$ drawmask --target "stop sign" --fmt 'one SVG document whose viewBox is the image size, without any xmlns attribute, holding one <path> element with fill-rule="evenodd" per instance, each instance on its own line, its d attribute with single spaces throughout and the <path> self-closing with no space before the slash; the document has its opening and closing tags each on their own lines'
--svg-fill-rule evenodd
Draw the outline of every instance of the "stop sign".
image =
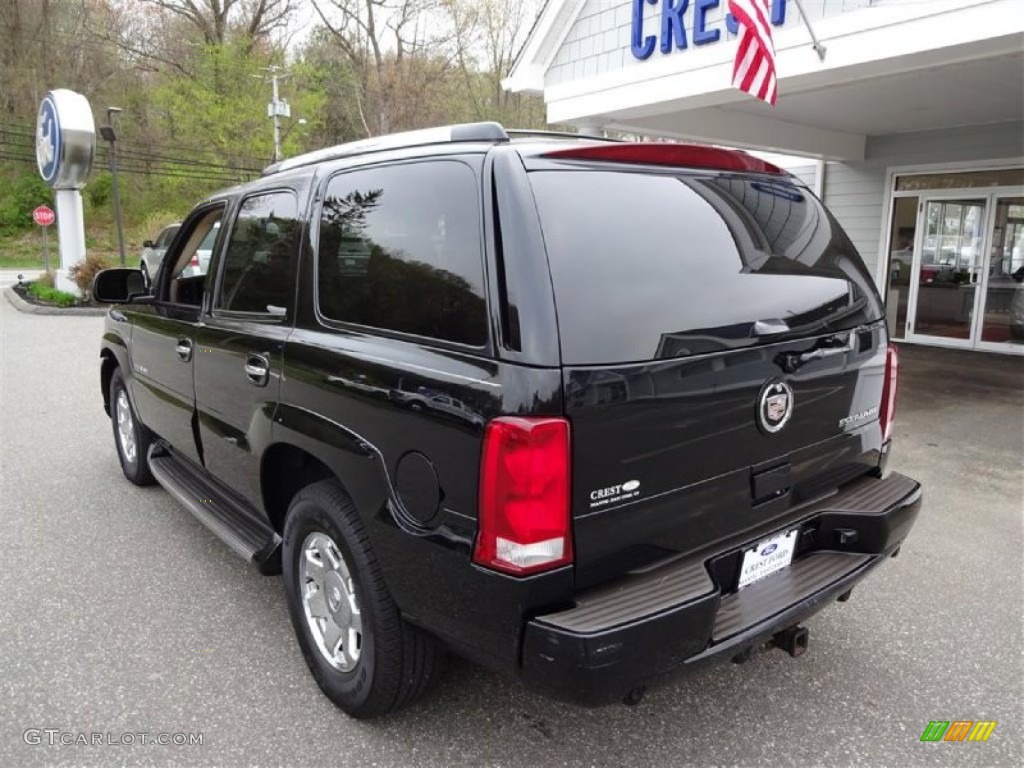
<svg viewBox="0 0 1024 768">
<path fill-rule="evenodd" d="M 46 227 L 51 226 L 55 220 L 55 212 L 47 206 L 42 205 L 33 210 L 33 219 L 36 224 Z"/>
</svg>

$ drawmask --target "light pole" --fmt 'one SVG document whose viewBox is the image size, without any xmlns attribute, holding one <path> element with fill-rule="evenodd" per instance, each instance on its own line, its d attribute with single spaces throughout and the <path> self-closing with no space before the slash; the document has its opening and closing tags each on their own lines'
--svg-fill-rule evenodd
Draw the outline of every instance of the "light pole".
<svg viewBox="0 0 1024 768">
<path fill-rule="evenodd" d="M 112 178 L 112 188 L 120 261 L 121 266 L 126 266 L 126 257 L 123 234 L 122 219 L 116 157 L 116 135 L 112 124 L 114 115 L 123 111 L 120 107 L 107 107 L 107 124 L 100 128 L 101 136 L 109 142 L 108 157 Z"/>
</svg>

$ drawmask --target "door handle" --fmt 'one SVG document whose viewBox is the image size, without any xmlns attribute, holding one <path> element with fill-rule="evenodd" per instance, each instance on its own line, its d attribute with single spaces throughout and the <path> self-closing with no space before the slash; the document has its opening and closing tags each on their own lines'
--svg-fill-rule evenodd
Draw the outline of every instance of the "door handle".
<svg viewBox="0 0 1024 768">
<path fill-rule="evenodd" d="M 270 364 L 265 356 L 254 354 L 248 354 L 244 367 L 246 376 L 251 383 L 257 386 L 264 386 L 268 383 Z"/>
<path fill-rule="evenodd" d="M 176 352 L 179 359 L 184 362 L 189 362 L 192 357 L 193 347 L 192 340 L 185 338 L 181 338 L 177 340 L 176 347 Z"/>
</svg>

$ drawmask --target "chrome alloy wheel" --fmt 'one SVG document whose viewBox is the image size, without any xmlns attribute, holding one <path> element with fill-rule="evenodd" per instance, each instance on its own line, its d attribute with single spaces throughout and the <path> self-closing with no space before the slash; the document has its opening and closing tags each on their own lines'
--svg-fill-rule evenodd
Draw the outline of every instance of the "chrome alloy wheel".
<svg viewBox="0 0 1024 768">
<path fill-rule="evenodd" d="M 360 657 L 363 639 L 361 613 L 351 573 L 336 543 L 324 532 L 309 533 L 303 543 L 300 561 L 299 578 L 305 617 L 311 633 L 321 654 L 331 666 L 343 672 L 349 672 L 355 667 Z"/>
<path fill-rule="evenodd" d="M 134 425 L 131 408 L 126 391 L 122 388 L 118 392 L 115 403 L 118 437 L 122 453 L 126 461 L 133 464 L 136 460 L 136 441 Z"/>
</svg>

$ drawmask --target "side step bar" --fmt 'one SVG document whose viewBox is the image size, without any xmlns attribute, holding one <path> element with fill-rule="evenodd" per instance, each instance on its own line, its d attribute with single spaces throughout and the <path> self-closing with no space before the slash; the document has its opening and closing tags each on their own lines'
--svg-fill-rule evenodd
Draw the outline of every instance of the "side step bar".
<svg viewBox="0 0 1024 768">
<path fill-rule="evenodd" d="M 265 572 L 273 572 L 277 561 L 281 539 L 271 528 L 259 521 L 247 506 L 229 497 L 208 478 L 194 468 L 185 460 L 177 457 L 162 444 L 156 443 L 149 450 L 149 465 L 154 478 L 180 503 L 236 553 L 244 559 L 257 565 Z"/>
</svg>

